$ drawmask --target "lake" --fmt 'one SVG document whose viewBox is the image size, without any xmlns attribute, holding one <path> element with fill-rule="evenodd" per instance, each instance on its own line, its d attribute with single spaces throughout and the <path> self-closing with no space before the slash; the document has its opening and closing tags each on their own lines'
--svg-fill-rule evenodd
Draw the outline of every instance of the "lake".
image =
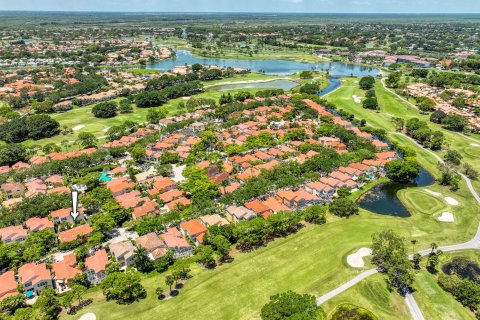
<svg viewBox="0 0 480 320">
<path fill-rule="evenodd" d="M 358 204 L 362 208 L 375 213 L 399 217 L 410 217 L 411 215 L 409 211 L 405 207 L 397 196 L 397 192 L 402 189 L 410 187 L 419 187 L 431 185 L 435 182 L 435 178 L 425 169 L 421 167 L 421 173 L 411 184 L 401 184 L 390 182 L 381 184 L 376 186 L 366 193 L 361 199 Z"/>
<path fill-rule="evenodd" d="M 146 65 L 146 68 L 158 70 L 170 70 L 176 66 L 181 66 L 187 64 L 193 64 L 197 63 L 205 65 L 240 68 L 251 71 L 264 73 L 270 75 L 287 75 L 307 70 L 328 71 L 330 76 L 334 77 L 351 76 L 364 76 L 369 75 L 376 76 L 380 70 L 375 68 L 348 63 L 336 62 L 329 62 L 309 63 L 284 60 L 250 60 L 236 59 L 204 58 L 193 56 L 191 52 L 186 50 L 177 50 L 175 58 L 160 61 L 154 64 Z"/>
<path fill-rule="evenodd" d="M 262 82 L 239 83 L 219 85 L 212 86 L 208 88 L 208 91 L 223 91 L 239 89 L 268 89 L 266 88 L 275 89 L 283 89 L 284 91 L 288 91 L 295 87 L 301 85 L 298 82 L 286 79 L 279 79 L 275 80 Z"/>
</svg>

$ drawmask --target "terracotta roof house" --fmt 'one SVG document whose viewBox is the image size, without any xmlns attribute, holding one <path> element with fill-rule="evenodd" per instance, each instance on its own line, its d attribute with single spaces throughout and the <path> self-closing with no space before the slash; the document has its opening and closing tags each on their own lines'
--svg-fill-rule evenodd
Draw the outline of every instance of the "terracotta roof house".
<svg viewBox="0 0 480 320">
<path fill-rule="evenodd" d="M 329 176 L 340 181 L 344 182 L 351 179 L 351 177 L 350 176 L 339 171 L 334 171 L 330 173 Z"/>
<path fill-rule="evenodd" d="M 27 237 L 27 230 L 24 229 L 23 226 L 19 225 L 20 226 L 13 226 L 5 227 L 0 229 L 0 239 L 3 243 L 20 242 L 25 241 Z"/>
<path fill-rule="evenodd" d="M 49 194 L 53 194 L 55 193 L 59 194 L 61 193 L 65 194 L 69 194 L 71 192 L 69 188 L 66 186 L 60 186 L 47 190 L 48 195 Z"/>
<path fill-rule="evenodd" d="M 172 189 L 159 195 L 159 199 L 163 201 L 165 204 L 183 196 L 184 194 L 184 192 L 178 189 Z"/>
<path fill-rule="evenodd" d="M 333 188 L 338 188 L 341 183 L 342 182 L 338 180 L 331 177 L 321 177 L 319 181 L 330 186 Z"/>
<path fill-rule="evenodd" d="M 220 190 L 222 194 L 228 194 L 233 192 L 238 189 L 241 185 L 239 182 L 233 182 L 228 185 L 229 186 L 224 187 L 220 187 Z"/>
<path fill-rule="evenodd" d="M 29 230 L 31 232 L 40 231 L 48 228 L 54 231 L 54 225 L 52 221 L 50 221 L 47 217 L 41 218 L 37 217 L 33 217 L 25 221 L 25 225 Z"/>
<path fill-rule="evenodd" d="M 23 201 L 23 198 L 19 198 L 21 197 L 17 198 L 13 198 L 6 200 L 2 202 L 2 206 L 9 209 L 15 207 L 15 206 Z"/>
<path fill-rule="evenodd" d="M 180 258 L 190 256 L 193 250 L 193 248 L 180 232 L 174 227 L 166 229 L 166 232 L 160 235 L 160 239 L 163 240 L 168 249 L 174 251 L 174 258 Z"/>
<path fill-rule="evenodd" d="M 93 231 L 93 230 L 88 224 L 85 224 L 78 226 L 68 230 L 59 233 L 58 237 L 60 241 L 60 242 L 64 243 L 74 241 L 78 239 L 82 239 L 86 240 L 86 239 Z"/>
<path fill-rule="evenodd" d="M 375 153 L 377 159 L 382 160 L 392 160 L 396 157 L 396 153 L 392 151 L 384 151 L 386 152 Z"/>
<path fill-rule="evenodd" d="M 142 198 L 144 202 L 141 206 L 135 207 L 133 210 L 133 218 L 136 219 L 145 216 L 149 214 L 154 214 L 158 213 L 158 208 L 157 203 L 153 200 L 146 198 Z"/>
<path fill-rule="evenodd" d="M 139 237 L 135 240 L 137 245 L 146 249 L 149 253 L 150 259 L 155 260 L 163 256 L 167 253 L 167 247 L 164 241 L 159 238 L 156 233 L 152 232 Z"/>
<path fill-rule="evenodd" d="M 187 206 L 191 204 L 191 201 L 185 197 L 182 197 L 172 201 L 167 204 L 166 205 L 168 211 L 173 211 L 185 206 Z"/>
<path fill-rule="evenodd" d="M 106 187 L 112 192 L 112 193 L 114 197 L 127 193 L 135 187 L 135 183 L 133 182 L 120 182 Z"/>
<path fill-rule="evenodd" d="M 231 221 L 236 222 L 244 220 L 250 220 L 255 218 L 256 214 L 251 210 L 243 206 L 234 206 L 232 205 L 226 208 L 226 212 L 227 216 Z"/>
<path fill-rule="evenodd" d="M 322 201 L 320 198 L 302 188 L 295 191 L 289 190 L 281 190 L 277 192 L 277 198 L 284 204 L 292 208 L 305 207 L 309 205 L 321 203 Z"/>
<path fill-rule="evenodd" d="M 113 243 L 109 245 L 110 252 L 112 255 L 116 260 L 116 261 L 120 263 L 122 267 L 127 267 L 131 266 L 134 262 L 135 252 L 135 246 L 131 243 L 132 242 L 128 240 L 123 242 Z"/>
<path fill-rule="evenodd" d="M 45 182 L 48 184 L 55 186 L 61 186 L 64 182 L 63 178 L 62 176 L 57 174 L 58 175 L 53 175 L 46 179 Z"/>
<path fill-rule="evenodd" d="M 310 182 L 305 185 L 305 190 L 325 200 L 328 200 L 332 198 L 335 192 L 334 188 L 328 185 L 318 181 L 314 182 Z"/>
<path fill-rule="evenodd" d="M 265 219 L 274 212 L 267 206 L 257 199 L 253 200 L 245 203 L 245 207 L 253 211 L 254 212 L 258 215 L 262 215 Z"/>
<path fill-rule="evenodd" d="M 93 253 L 95 254 L 85 259 L 85 268 L 87 271 L 87 276 L 89 281 L 93 284 L 97 284 L 101 282 L 106 276 L 105 271 L 106 266 L 110 263 L 105 249 L 101 249 Z"/>
<path fill-rule="evenodd" d="M 269 197 L 265 200 L 261 202 L 267 207 L 274 213 L 276 213 L 284 211 L 291 211 L 291 209 L 287 206 L 283 204 L 283 203 L 279 201 L 274 197 Z"/>
<path fill-rule="evenodd" d="M 30 165 L 24 162 L 20 161 L 12 165 L 12 169 L 16 170 L 21 169 L 27 169 L 31 166 Z"/>
<path fill-rule="evenodd" d="M 13 183 L 5 183 L 1 185 L 1 189 L 4 191 L 8 198 L 9 197 L 13 197 L 20 196 L 24 193 L 25 189 L 25 188 L 24 184 L 16 182 L 11 182 Z"/>
<path fill-rule="evenodd" d="M 5 298 L 19 294 L 17 290 L 17 283 L 15 279 L 15 275 L 14 271 L 8 271 L 0 275 L 0 284 L 1 282 L 0 291 L 0 301 Z"/>
<path fill-rule="evenodd" d="M 224 225 L 228 225 L 228 221 L 224 218 L 222 217 L 218 214 L 214 214 L 210 215 L 207 215 L 200 217 L 200 219 L 203 225 L 205 225 L 207 228 L 214 225 L 218 225 L 220 226 Z"/>
<path fill-rule="evenodd" d="M 61 261 L 52 263 L 52 273 L 54 282 L 56 287 L 59 292 L 63 291 L 68 288 L 69 281 L 73 280 L 75 276 L 82 273 L 82 271 L 75 267 L 76 261 L 75 255 L 71 254 L 75 259 L 74 261 L 69 257 Z"/>
<path fill-rule="evenodd" d="M 65 208 L 57 210 L 51 212 L 50 214 L 52 219 L 54 223 L 60 223 L 65 221 L 71 224 L 75 222 L 72 216 L 71 215 L 72 209 L 70 208 Z M 79 213 L 75 220 L 77 221 L 84 220 L 85 218 L 83 212 L 83 208 L 78 208 L 78 213 Z"/>
<path fill-rule="evenodd" d="M 177 186 L 177 184 L 172 180 L 168 178 L 164 178 L 164 179 L 156 181 L 153 183 L 153 187 L 158 190 L 161 191 L 166 192 L 164 191 L 169 191 L 176 188 Z"/>
<path fill-rule="evenodd" d="M 47 286 L 53 287 L 53 283 L 51 274 L 45 263 L 36 264 L 32 263 L 28 263 L 21 266 L 18 270 L 18 281 L 23 285 L 25 292 L 31 291 L 38 294 Z"/>
<path fill-rule="evenodd" d="M 201 221 L 197 219 L 193 219 L 193 220 L 186 221 L 181 223 L 180 226 L 180 231 L 184 234 L 188 236 L 198 244 L 203 242 L 203 237 L 205 233 L 206 233 L 208 229 L 203 225 L 202 225 Z"/>
<path fill-rule="evenodd" d="M 350 176 L 351 179 L 356 180 L 362 173 L 363 172 L 350 166 L 346 167 L 341 166 L 341 167 L 338 168 L 338 171 L 349 176 Z"/>
</svg>

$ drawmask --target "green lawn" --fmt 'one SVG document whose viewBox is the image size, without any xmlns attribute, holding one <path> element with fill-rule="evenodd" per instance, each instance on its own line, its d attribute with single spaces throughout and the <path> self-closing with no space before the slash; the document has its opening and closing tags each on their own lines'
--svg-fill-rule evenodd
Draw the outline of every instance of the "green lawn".
<svg viewBox="0 0 480 320">
<path fill-rule="evenodd" d="M 358 248 L 371 245 L 371 233 L 390 228 L 396 230 L 408 240 L 417 239 L 416 249 L 429 247 L 431 242 L 436 242 L 442 245 L 466 240 L 472 237 L 477 221 L 478 211 L 469 200 L 459 193 L 453 196 L 463 204 L 455 212 L 459 220 L 453 224 L 438 223 L 430 214 L 414 212 L 411 218 L 400 218 L 378 215 L 362 210 L 360 214 L 347 220 L 329 216 L 327 225 L 317 226 L 311 225 L 284 239 L 279 239 L 260 249 L 249 253 L 239 254 L 232 263 L 221 266 L 214 270 L 203 270 L 195 269 L 193 278 L 188 281 L 178 297 L 164 301 L 154 300 L 154 291 L 157 286 L 164 286 L 162 277 L 151 276 L 143 281 L 149 295 L 146 300 L 127 306 L 118 305 L 112 302 L 105 302 L 101 293 L 96 290 L 88 295 L 94 299 L 93 304 L 85 308 L 81 313 L 94 312 L 101 319 L 116 319 L 120 317 L 142 319 L 166 318 L 189 319 L 195 314 L 195 319 L 257 319 L 261 306 L 267 302 L 269 296 L 289 289 L 320 296 L 348 280 L 361 271 L 347 266 L 345 260 L 347 255 Z M 359 285 L 336 298 L 338 302 L 351 302 L 377 313 L 381 318 L 394 319 L 396 315 L 405 315 L 405 308 L 394 294 L 388 297 L 385 284 L 380 276 Z M 333 310 L 334 302 L 329 302 L 326 306 L 326 311 Z M 447 193 L 442 187 L 431 187 L 435 190 Z M 358 291 L 362 297 L 356 302 Z"/>
<path fill-rule="evenodd" d="M 457 320 L 476 319 L 473 313 L 467 308 L 463 306 L 449 293 L 443 290 L 438 284 L 434 276 L 424 270 L 417 273 L 415 279 L 415 283 L 414 283 L 416 290 L 413 294 L 426 320 L 427 319 L 450 319 L 452 320 L 459 319 Z"/>
<path fill-rule="evenodd" d="M 462 136 L 455 132 L 444 129 L 442 126 L 429 121 L 429 115 L 422 115 L 414 108 L 406 103 L 390 92 L 384 89 L 380 81 L 376 79 L 375 89 L 381 111 L 369 110 L 362 108 L 361 104 L 355 103 L 352 97 L 353 95 L 364 96 L 364 91 L 358 88 L 358 78 L 344 78 L 341 88 L 326 96 L 328 100 L 334 103 L 340 108 L 354 114 L 357 118 L 366 120 L 369 125 L 378 128 L 382 128 L 390 132 L 396 131 L 392 121 L 392 117 L 400 117 L 406 119 L 415 117 L 427 122 L 431 129 L 438 130 L 444 133 L 447 148 L 456 150 L 462 154 L 463 158 L 463 162 L 470 164 L 480 172 L 480 161 L 478 161 L 480 153 L 480 147 L 474 145 L 476 142 Z M 403 139 L 398 136 L 389 135 L 389 138 L 395 141 L 407 142 L 408 139 L 404 138 Z M 436 165 L 437 161 L 431 155 L 424 157 L 432 164 Z M 480 192 L 480 181 L 473 181 L 476 190 Z M 480 142 L 479 135 L 470 134 L 470 138 L 476 139 Z M 443 158 L 445 152 L 437 151 L 436 153 Z"/>
<path fill-rule="evenodd" d="M 403 298 L 397 292 L 389 292 L 385 284 L 384 275 L 376 274 L 364 280 L 323 304 L 322 307 L 327 313 L 327 315 L 331 315 L 339 304 L 348 303 L 360 306 L 370 311 L 379 319 L 386 320 L 390 319 L 394 320 L 399 319 L 410 319 L 410 315 Z"/>
</svg>

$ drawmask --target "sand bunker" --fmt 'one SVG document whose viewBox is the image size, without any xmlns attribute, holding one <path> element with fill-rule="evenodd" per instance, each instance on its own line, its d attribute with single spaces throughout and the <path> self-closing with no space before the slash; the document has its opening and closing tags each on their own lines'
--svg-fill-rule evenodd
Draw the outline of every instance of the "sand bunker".
<svg viewBox="0 0 480 320">
<path fill-rule="evenodd" d="M 347 263 L 352 267 L 357 268 L 361 268 L 365 266 L 365 264 L 363 258 L 371 255 L 373 251 L 369 248 L 364 248 L 366 247 L 356 250 L 358 251 L 347 256 Z"/>
<path fill-rule="evenodd" d="M 106 128 L 105 128 L 101 131 L 106 132 L 109 130 L 109 127 L 108 127 Z"/>
<path fill-rule="evenodd" d="M 480 144 L 475 143 L 471 143 L 470 145 L 476 147 L 480 147 Z"/>
<path fill-rule="evenodd" d="M 73 131 L 77 131 L 85 127 L 85 125 L 78 125 L 72 128 Z"/>
<path fill-rule="evenodd" d="M 445 197 L 445 201 L 449 204 L 455 206 L 456 206 L 460 203 L 458 201 L 453 198 L 449 197 Z"/>
<path fill-rule="evenodd" d="M 361 97 L 357 96 L 358 95 L 353 95 L 352 97 L 355 103 L 361 103 Z"/>
<path fill-rule="evenodd" d="M 442 215 L 437 218 L 439 221 L 444 222 L 454 222 L 454 217 L 452 213 L 448 212 L 443 212 Z"/>
<path fill-rule="evenodd" d="M 436 192 L 429 189 L 422 189 L 425 191 L 434 196 L 441 196 L 441 193 L 440 192 Z"/>
<path fill-rule="evenodd" d="M 96 315 L 93 313 L 87 313 L 85 314 L 78 319 L 80 320 L 96 320 Z"/>
</svg>

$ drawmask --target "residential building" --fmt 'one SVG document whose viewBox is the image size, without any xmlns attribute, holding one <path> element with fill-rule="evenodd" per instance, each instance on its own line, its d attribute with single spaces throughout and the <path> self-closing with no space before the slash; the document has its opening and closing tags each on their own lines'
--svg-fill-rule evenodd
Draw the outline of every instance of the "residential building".
<svg viewBox="0 0 480 320">
<path fill-rule="evenodd" d="M 166 229 L 166 232 L 160 235 L 160 239 L 164 242 L 168 249 L 174 251 L 174 258 L 180 258 L 189 256 L 192 254 L 193 248 L 180 232 L 174 227 Z"/>
<path fill-rule="evenodd" d="M 135 246 L 128 240 L 123 242 L 113 243 L 109 245 L 110 252 L 116 261 L 120 263 L 122 268 L 126 268 L 134 264 L 135 250 Z"/>
<path fill-rule="evenodd" d="M 51 274 L 45 263 L 36 264 L 34 263 L 28 263 L 21 266 L 18 270 L 18 279 L 19 283 L 23 286 L 25 292 L 31 291 L 38 295 L 42 290 L 49 286 L 51 287 L 53 286 L 53 282 Z"/>
<path fill-rule="evenodd" d="M 105 272 L 106 266 L 110 263 L 105 249 L 101 249 L 93 253 L 95 254 L 85 259 L 85 268 L 87 272 L 87 277 L 90 282 L 95 285 L 101 282 L 106 276 Z"/>
<path fill-rule="evenodd" d="M 152 232 L 139 237 L 135 240 L 137 245 L 141 247 L 146 249 L 149 253 L 150 259 L 155 260 L 165 255 L 167 251 L 167 246 L 164 241 L 159 238 L 156 233 Z"/>
<path fill-rule="evenodd" d="M 0 229 L 0 239 L 3 243 L 20 242 L 25 241 L 27 237 L 27 230 L 25 230 L 22 225 L 18 226 L 11 226 Z"/>
</svg>

